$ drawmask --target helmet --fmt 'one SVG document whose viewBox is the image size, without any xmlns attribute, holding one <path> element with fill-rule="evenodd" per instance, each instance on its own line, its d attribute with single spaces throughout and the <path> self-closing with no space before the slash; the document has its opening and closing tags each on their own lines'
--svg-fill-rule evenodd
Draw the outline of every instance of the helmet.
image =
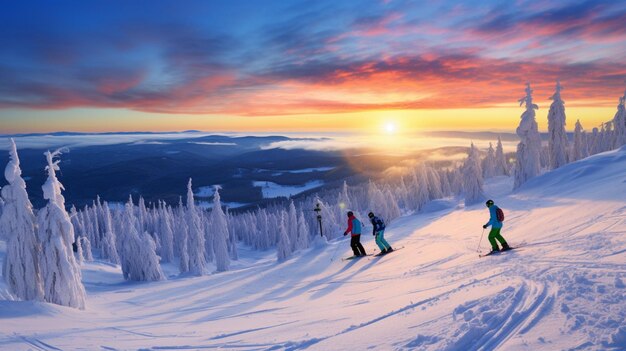
<svg viewBox="0 0 626 351">
<path fill-rule="evenodd" d="M 354 215 L 352 211 L 350 211 L 347 213 L 348 217 L 350 217 Z"/>
<path fill-rule="evenodd" d="M 374 217 L 374 213 L 373 212 L 369 212 L 368 215 L 369 219 L 370 218 Z"/>
<path fill-rule="evenodd" d="M 494 201 L 490 199 L 486 201 L 486 206 L 489 207 L 493 205 L 494 205 Z"/>
</svg>

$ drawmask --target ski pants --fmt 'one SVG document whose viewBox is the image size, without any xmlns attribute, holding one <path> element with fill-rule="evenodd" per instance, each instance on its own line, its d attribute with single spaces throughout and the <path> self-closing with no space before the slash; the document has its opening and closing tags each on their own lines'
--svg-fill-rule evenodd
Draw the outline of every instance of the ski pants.
<svg viewBox="0 0 626 351">
<path fill-rule="evenodd" d="M 500 233 L 501 229 L 502 228 L 492 228 L 488 236 L 488 239 L 494 251 L 499 250 L 497 242 L 498 240 L 504 249 L 508 247 L 507 243 Z"/>
<path fill-rule="evenodd" d="M 366 253 L 361 243 L 360 242 L 360 234 L 356 234 L 358 235 L 352 235 L 351 238 L 351 247 L 355 256 L 366 255 Z"/>
<path fill-rule="evenodd" d="M 379 248 L 381 252 L 387 249 L 391 248 L 390 244 L 385 240 L 384 235 L 384 229 L 375 233 L 375 241 Z"/>
</svg>

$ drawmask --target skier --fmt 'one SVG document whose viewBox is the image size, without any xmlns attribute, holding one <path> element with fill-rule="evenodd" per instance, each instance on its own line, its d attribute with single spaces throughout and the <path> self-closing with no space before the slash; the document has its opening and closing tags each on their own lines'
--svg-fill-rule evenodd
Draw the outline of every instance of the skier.
<svg viewBox="0 0 626 351">
<path fill-rule="evenodd" d="M 372 211 L 368 215 L 373 226 L 373 234 L 375 237 L 376 244 L 377 244 L 381 251 L 381 254 L 385 254 L 393 251 L 393 249 L 385 239 L 384 237 L 385 225 L 384 221 L 378 217 L 376 217 Z"/>
<path fill-rule="evenodd" d="M 360 242 L 361 228 L 361 223 L 354 215 L 352 211 L 347 212 L 348 220 L 348 229 L 344 232 L 344 236 L 351 232 L 351 247 L 354 253 L 354 257 L 366 256 L 366 252 Z"/>
<path fill-rule="evenodd" d="M 490 219 L 483 227 L 484 229 L 491 225 L 492 228 L 488 236 L 488 239 L 492 247 L 492 253 L 494 252 L 510 250 L 511 249 L 505 240 L 500 233 L 503 223 L 498 217 L 498 212 L 499 210 L 503 220 L 503 215 L 501 210 L 495 205 L 493 200 L 487 200 L 486 205 L 489 209 L 490 215 Z M 502 249 L 500 250 L 497 243 L 496 239 L 501 243 Z"/>
</svg>

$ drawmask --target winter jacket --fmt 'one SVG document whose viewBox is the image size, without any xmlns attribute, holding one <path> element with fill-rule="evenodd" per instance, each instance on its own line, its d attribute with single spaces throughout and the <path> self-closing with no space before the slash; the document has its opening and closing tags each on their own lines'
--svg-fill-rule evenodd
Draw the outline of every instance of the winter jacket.
<svg viewBox="0 0 626 351">
<path fill-rule="evenodd" d="M 375 216 L 371 218 L 371 223 L 373 226 L 373 235 L 377 234 L 376 233 L 385 229 L 385 224 L 383 220 Z"/>
<path fill-rule="evenodd" d="M 361 222 L 354 216 L 350 216 L 352 217 L 348 217 L 348 227 L 344 234 L 351 233 L 351 236 L 354 236 L 361 235 L 362 228 L 361 227 Z"/>
<path fill-rule="evenodd" d="M 503 224 L 503 222 L 498 221 L 496 211 L 498 208 L 495 204 L 489 207 L 490 216 L 490 221 L 486 223 L 485 226 L 492 226 L 492 228 L 502 228 Z"/>
</svg>

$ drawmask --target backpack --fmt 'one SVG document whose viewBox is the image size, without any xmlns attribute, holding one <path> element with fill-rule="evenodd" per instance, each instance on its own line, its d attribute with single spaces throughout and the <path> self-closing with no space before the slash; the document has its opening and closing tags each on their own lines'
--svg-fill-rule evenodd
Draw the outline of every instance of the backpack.
<svg viewBox="0 0 626 351">
<path fill-rule="evenodd" d="M 497 219 L 499 222 L 503 222 L 505 218 L 504 215 L 503 211 L 499 208 L 496 208 L 496 215 Z"/>
</svg>

